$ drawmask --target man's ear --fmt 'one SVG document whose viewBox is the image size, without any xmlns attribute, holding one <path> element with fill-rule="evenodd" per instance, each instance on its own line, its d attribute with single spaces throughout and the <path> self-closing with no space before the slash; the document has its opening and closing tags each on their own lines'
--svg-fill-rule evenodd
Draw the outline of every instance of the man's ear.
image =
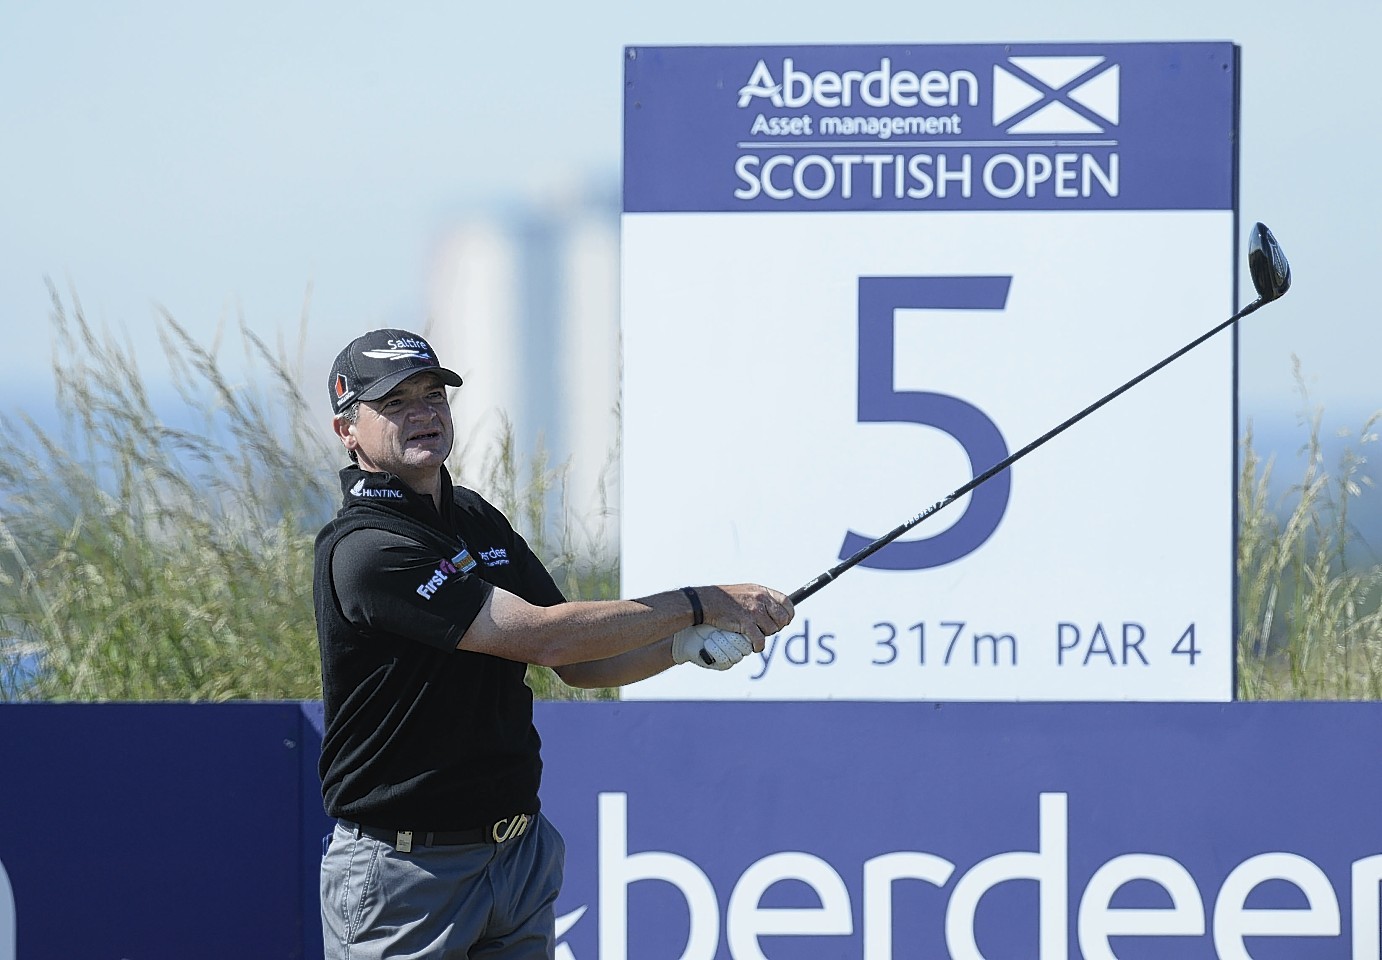
<svg viewBox="0 0 1382 960">
<path fill-rule="evenodd" d="M 347 451 L 355 451 L 358 446 L 358 440 L 355 435 L 353 422 L 337 415 L 333 417 L 332 426 L 333 430 L 343 444 Z"/>
</svg>

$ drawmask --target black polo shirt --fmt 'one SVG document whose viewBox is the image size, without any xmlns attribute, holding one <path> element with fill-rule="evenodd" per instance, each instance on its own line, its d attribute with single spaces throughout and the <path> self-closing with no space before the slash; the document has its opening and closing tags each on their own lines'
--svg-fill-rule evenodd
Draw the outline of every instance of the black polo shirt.
<svg viewBox="0 0 1382 960">
<path fill-rule="evenodd" d="M 321 657 L 326 729 L 319 769 L 327 814 L 372 826 L 420 831 L 457 830 L 481 826 L 518 812 L 537 813 L 541 769 L 540 740 L 532 721 L 532 694 L 524 682 L 526 664 L 455 648 L 495 585 L 545 607 L 565 600 L 545 568 L 500 512 L 471 490 L 454 486 L 443 469 L 441 510 L 390 475 L 366 472 L 352 465 L 341 472 L 344 507 L 316 538 L 314 594 Z"/>
</svg>

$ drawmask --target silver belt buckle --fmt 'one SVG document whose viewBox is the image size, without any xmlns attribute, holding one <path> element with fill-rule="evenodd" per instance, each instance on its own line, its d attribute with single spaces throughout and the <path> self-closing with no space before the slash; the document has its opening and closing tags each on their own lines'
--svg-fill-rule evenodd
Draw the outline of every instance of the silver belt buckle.
<svg viewBox="0 0 1382 960">
<path fill-rule="evenodd" d="M 520 814 L 515 816 L 497 821 L 490 827 L 490 838 L 497 844 L 501 844 L 511 839 L 516 839 L 525 833 L 532 821 L 528 814 Z"/>
<path fill-rule="evenodd" d="M 398 831 L 396 835 L 395 847 L 397 851 L 404 853 L 408 853 L 412 851 L 413 831 Z"/>
</svg>

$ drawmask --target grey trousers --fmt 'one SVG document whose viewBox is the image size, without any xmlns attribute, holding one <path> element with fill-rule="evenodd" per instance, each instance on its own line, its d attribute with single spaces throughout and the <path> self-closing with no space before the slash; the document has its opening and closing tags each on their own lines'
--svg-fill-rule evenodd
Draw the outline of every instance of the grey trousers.
<svg viewBox="0 0 1382 960">
<path fill-rule="evenodd" d="M 554 905 L 562 882 L 565 848 L 559 832 L 540 814 L 522 836 L 504 843 L 429 847 L 415 845 L 408 854 L 337 824 L 331 836 L 321 864 L 321 903 L 325 960 L 554 960 Z"/>
</svg>

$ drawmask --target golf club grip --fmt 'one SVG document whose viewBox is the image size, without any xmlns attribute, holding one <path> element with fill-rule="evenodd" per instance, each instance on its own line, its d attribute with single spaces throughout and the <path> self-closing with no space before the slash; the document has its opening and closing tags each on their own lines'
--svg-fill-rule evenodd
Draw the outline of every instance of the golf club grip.
<svg viewBox="0 0 1382 960">
<path fill-rule="evenodd" d="M 1232 316 L 1136 376 L 1020 449 L 971 479 L 942 500 L 867 545 L 835 566 L 817 576 L 788 595 L 794 605 L 814 594 L 845 572 L 925 520 L 1031 452 L 1205 341 L 1270 301 L 1260 296 Z"/>
</svg>

